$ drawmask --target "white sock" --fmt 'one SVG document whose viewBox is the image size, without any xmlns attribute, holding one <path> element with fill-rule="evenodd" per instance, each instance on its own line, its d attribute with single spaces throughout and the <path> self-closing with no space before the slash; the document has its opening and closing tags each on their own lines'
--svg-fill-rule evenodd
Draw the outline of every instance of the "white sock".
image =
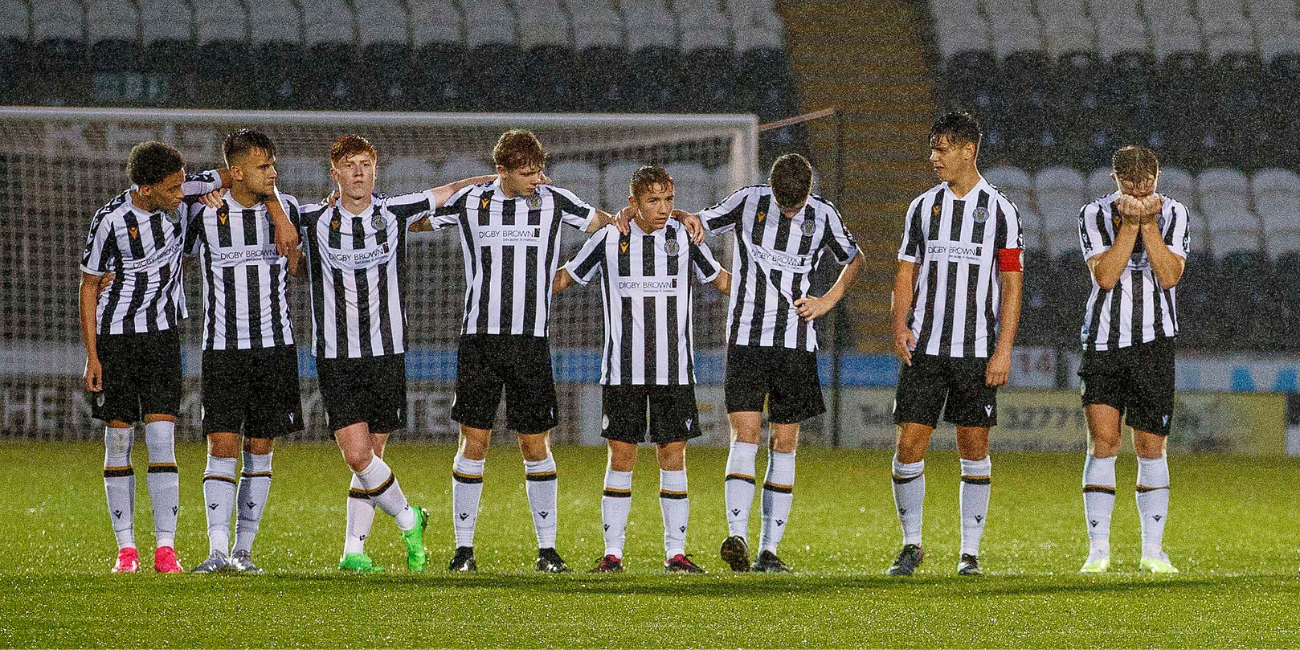
<svg viewBox="0 0 1300 650">
<path fill-rule="evenodd" d="M 769 462 L 762 494 L 762 522 L 760 538 L 760 550 L 766 550 L 775 553 L 787 526 L 793 498 L 792 492 L 795 475 L 795 452 L 785 453 L 769 452 Z"/>
<path fill-rule="evenodd" d="M 104 484 L 107 504 L 110 520 L 119 549 L 136 547 L 133 528 L 136 479 L 131 466 L 131 456 L 134 432 L 132 428 L 121 428 L 105 427 Z"/>
<path fill-rule="evenodd" d="M 690 504 L 687 491 L 688 487 L 686 470 L 668 471 L 660 470 L 660 503 L 664 526 L 665 558 L 670 559 L 680 554 L 685 555 L 686 533 L 688 524 Z"/>
<path fill-rule="evenodd" d="M 1161 552 L 1163 535 L 1168 514 L 1170 481 L 1167 457 L 1163 455 L 1157 459 L 1138 458 L 1137 491 L 1136 498 L 1138 511 L 1140 515 L 1143 557 L 1157 556 Z"/>
<path fill-rule="evenodd" d="M 365 539 L 369 535 L 373 522 L 376 508 L 373 501 L 369 498 L 356 475 L 352 475 L 347 501 L 346 520 L 346 531 L 344 555 L 365 552 Z"/>
<path fill-rule="evenodd" d="M 1115 501 L 1116 481 L 1115 469 L 1116 457 L 1097 457 L 1087 454 L 1083 474 L 1083 497 L 1085 512 L 1085 520 L 1090 549 L 1090 554 L 1094 551 L 1109 553 L 1110 526 Z"/>
<path fill-rule="evenodd" d="M 601 502 L 602 521 L 604 531 L 605 555 L 613 555 L 621 560 L 623 556 L 627 525 L 630 511 L 631 500 L 632 472 L 620 472 L 608 469 L 605 475 L 603 496 Z"/>
<path fill-rule="evenodd" d="M 922 545 L 922 513 L 925 490 L 924 459 L 913 463 L 901 463 L 896 454 L 893 459 L 893 492 L 899 519 L 903 532 L 903 545 L 913 544 Z"/>
<path fill-rule="evenodd" d="M 179 478 L 174 448 L 174 437 L 175 423 L 170 421 L 157 421 L 144 424 L 145 439 L 149 457 L 147 480 L 155 529 L 155 543 L 157 547 L 174 547 L 179 507 Z"/>
<path fill-rule="evenodd" d="M 758 445 L 753 443 L 731 442 L 724 485 L 726 513 L 729 535 L 746 538 L 750 512 L 756 488 L 755 483 L 755 468 Z"/>
<path fill-rule="evenodd" d="M 273 452 L 262 455 L 243 452 L 243 468 L 238 487 L 236 532 L 233 552 L 242 551 L 250 552 L 260 524 L 268 497 L 272 478 L 272 460 Z"/>
<path fill-rule="evenodd" d="M 980 543 L 985 526 L 991 490 L 991 459 L 987 456 L 981 460 L 973 460 L 961 459 L 961 483 L 959 489 L 959 495 L 961 518 L 961 554 L 978 555 Z"/>
<path fill-rule="evenodd" d="M 393 472 L 383 459 L 373 455 L 371 462 L 363 471 L 355 474 L 372 502 L 380 509 L 394 518 L 398 528 L 404 532 L 414 529 L 416 522 L 416 518 Z"/>
<path fill-rule="evenodd" d="M 218 457 L 209 454 L 203 482 L 210 553 L 218 551 L 224 554 L 229 554 L 229 543 L 231 519 L 236 497 L 236 481 L 235 476 L 238 459 Z"/>
<path fill-rule="evenodd" d="M 547 458 L 539 461 L 525 461 L 526 481 L 526 491 L 532 512 L 539 548 L 555 548 L 557 532 L 557 494 L 556 465 L 552 455 L 548 452 Z"/>
<path fill-rule="evenodd" d="M 471 460 L 457 452 L 453 462 L 453 481 L 452 485 L 453 519 L 456 547 L 473 547 L 477 518 L 482 494 L 485 460 Z"/>
</svg>

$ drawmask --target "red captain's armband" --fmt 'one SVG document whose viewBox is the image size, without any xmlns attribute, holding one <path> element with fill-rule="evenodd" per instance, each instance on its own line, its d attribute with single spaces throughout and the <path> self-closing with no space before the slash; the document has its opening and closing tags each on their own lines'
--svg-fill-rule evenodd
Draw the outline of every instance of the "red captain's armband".
<svg viewBox="0 0 1300 650">
<path fill-rule="evenodd" d="M 1023 272 L 1023 249 L 1002 249 L 998 251 L 998 264 L 1000 272 Z"/>
</svg>

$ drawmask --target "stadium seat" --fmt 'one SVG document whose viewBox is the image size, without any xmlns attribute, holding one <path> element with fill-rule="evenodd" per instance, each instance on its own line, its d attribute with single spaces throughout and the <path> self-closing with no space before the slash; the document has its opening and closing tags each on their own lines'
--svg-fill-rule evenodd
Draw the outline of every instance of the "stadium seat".
<svg viewBox="0 0 1300 650">
<path fill-rule="evenodd" d="M 410 0 L 413 56 L 412 100 L 410 105 L 417 110 L 468 110 L 473 94 L 468 87 L 468 72 L 467 53 L 464 43 L 464 17 L 452 0 Z"/>
<path fill-rule="evenodd" d="M 254 104 L 252 89 L 247 79 L 246 70 L 249 63 L 245 55 L 248 45 L 246 38 L 250 30 L 249 19 L 242 2 L 238 0 L 214 0 L 194 4 L 194 22 L 197 48 L 195 61 L 202 69 L 195 69 L 196 102 L 205 107 L 244 108 Z"/>
<path fill-rule="evenodd" d="M 1207 213 L 1209 222 L 1211 249 L 1215 257 L 1221 260 L 1233 254 L 1242 252 L 1259 253 L 1263 250 L 1261 236 L 1262 223 L 1253 213 L 1251 212 Z"/>
<path fill-rule="evenodd" d="M 83 0 L 83 7 L 86 13 L 90 61 L 94 71 L 92 100 L 99 105 L 129 105 L 147 102 L 149 91 L 140 75 L 144 67 L 142 41 L 138 29 L 140 16 L 136 5 L 128 0 Z"/>
<path fill-rule="evenodd" d="M 1246 16 L 1244 3 L 1240 0 L 1210 2 L 1204 0 L 1196 3 L 1196 13 L 1201 23 L 1206 45 L 1206 52 L 1213 61 L 1228 53 L 1245 54 L 1253 54 L 1257 53 L 1252 27 Z"/>
<path fill-rule="evenodd" d="M 995 54 L 1002 60 L 1013 54 L 1024 52 L 1042 53 L 1044 49 L 1043 44 L 1042 27 L 1033 13 L 1016 13 L 1002 17 L 994 17 L 990 22 L 990 35 Z"/>
<path fill-rule="evenodd" d="M 569 190 L 582 200 L 598 208 L 613 214 L 627 204 L 626 196 L 621 202 L 609 204 L 602 202 L 601 185 L 601 175 L 598 165 L 582 160 L 562 160 L 548 166 L 547 176 L 553 178 L 553 185 Z"/>
<path fill-rule="evenodd" d="M 376 186 L 391 195 L 421 191 L 442 184 L 438 181 L 434 166 L 425 157 L 396 157 L 387 160 L 381 159 L 378 168 L 378 178 Z"/>
<path fill-rule="evenodd" d="M 625 80 L 625 99 L 635 112 L 669 112 L 680 99 L 682 88 L 680 63 L 678 54 L 677 23 L 676 17 L 662 0 L 652 2 L 622 3 L 622 12 L 625 25 L 639 25 L 645 29 L 629 29 L 625 43 L 630 54 L 629 74 Z M 638 71 L 656 70 L 659 74 L 643 74 Z"/>
<path fill-rule="evenodd" d="M 303 45 L 310 64 L 303 67 L 308 71 L 303 89 L 305 105 L 316 110 L 342 110 L 357 107 L 359 77 L 357 73 L 360 56 L 356 40 L 356 16 L 346 0 L 299 0 L 303 13 L 304 36 Z"/>
<path fill-rule="evenodd" d="M 1266 62 L 1270 62 L 1280 55 L 1293 54 L 1300 54 L 1300 15 L 1297 15 L 1297 5 L 1290 0 L 1248 0 L 1249 18 L 1255 31 L 1261 56 Z"/>
<path fill-rule="evenodd" d="M 16 104 L 31 103 L 23 99 L 28 89 L 29 41 L 31 30 L 31 9 L 25 0 L 0 0 L 0 104 Z"/>
<path fill-rule="evenodd" d="M 1095 54 L 1097 33 L 1095 26 L 1088 16 L 1084 2 L 1080 0 L 1041 0 L 1036 3 L 1037 14 L 1043 27 L 1043 39 L 1049 57 L 1054 61 L 1058 61 L 1065 57 L 1079 53 Z"/>
<path fill-rule="evenodd" d="M 1080 209 L 1087 201 L 1085 178 L 1081 173 L 1071 168 L 1058 166 L 1041 170 L 1034 177 L 1034 193 L 1037 211 L 1041 213 L 1048 224 L 1066 224 L 1077 233 L 1077 218 Z"/>
<path fill-rule="evenodd" d="M 627 204 L 631 176 L 642 164 L 635 162 L 615 162 L 605 165 L 602 171 L 602 181 L 604 205 L 613 206 Z"/>
<path fill-rule="evenodd" d="M 198 101 L 194 94 L 193 82 L 198 72 L 195 68 L 195 50 L 192 32 L 194 14 L 189 5 L 182 5 L 166 0 L 136 0 L 140 11 L 141 37 L 144 53 L 143 69 L 154 81 L 162 86 L 164 91 L 161 103 L 170 107 L 192 106 Z"/>
<path fill-rule="evenodd" d="M 278 185 L 297 198 L 302 204 L 321 201 L 333 188 L 328 166 L 324 155 L 308 156 L 286 156 L 277 157 L 276 168 L 279 175 Z"/>
<path fill-rule="evenodd" d="M 561 111 L 572 110 L 575 104 L 575 70 L 577 62 L 573 44 L 571 22 L 557 0 L 548 0 L 544 2 L 516 2 L 516 9 L 519 20 L 519 33 L 518 46 L 525 54 L 523 58 L 523 76 L 529 80 L 546 80 L 542 83 L 529 83 L 529 96 L 522 108 L 529 111 Z"/>
<path fill-rule="evenodd" d="M 574 48 L 577 53 L 574 87 L 574 107 L 584 112 L 616 112 L 625 110 L 624 82 L 628 72 L 628 54 L 623 45 L 622 34 L 624 30 L 621 15 L 605 0 L 581 0 L 569 3 L 574 25 Z"/>
<path fill-rule="evenodd" d="M 252 105 L 266 109 L 286 109 L 303 107 L 307 100 L 304 96 L 303 70 L 307 67 L 305 53 L 301 43 L 302 16 L 297 7 L 289 0 L 265 0 L 248 4 L 252 62 L 255 73 L 250 80 L 254 87 Z"/>
<path fill-rule="evenodd" d="M 439 169 L 439 176 L 435 185 L 440 185 L 463 179 L 484 175 L 495 174 L 495 168 L 487 161 L 483 159 L 465 158 L 456 157 L 445 161 Z"/>
<path fill-rule="evenodd" d="M 1199 175 L 1197 182 L 1200 210 L 1213 220 L 1221 214 L 1232 214 L 1245 213 L 1251 211 L 1251 191 L 1249 182 L 1241 172 L 1234 170 L 1217 168 L 1204 171 Z"/>
<path fill-rule="evenodd" d="M 82 8 L 76 0 L 43 0 L 32 5 L 32 43 L 31 72 L 41 83 L 33 84 L 31 100 L 37 103 L 60 105 L 86 105 L 91 97 L 91 73 L 87 50 L 87 29 Z"/>
<path fill-rule="evenodd" d="M 406 7 L 398 0 L 368 0 L 355 3 L 362 68 L 366 73 L 357 76 L 358 107 L 371 110 L 402 110 L 412 106 L 413 65 L 408 42 L 409 15 Z"/>
<path fill-rule="evenodd" d="M 474 109 L 490 112 L 518 111 L 527 107 L 530 90 L 518 72 L 523 65 L 522 55 L 515 43 L 517 25 L 514 12 L 504 0 L 483 0 L 479 2 L 461 4 L 465 14 L 466 44 L 469 49 L 467 61 L 467 86 L 471 92 L 471 104 Z"/>
<path fill-rule="evenodd" d="M 1138 54 L 1144 55 L 1150 52 L 1148 33 L 1145 19 L 1137 12 L 1137 4 L 1132 0 L 1090 0 L 1091 16 L 1096 25 L 1098 38 L 1098 52 L 1104 60 L 1110 61 L 1119 56 Z"/>
<path fill-rule="evenodd" d="M 1088 201 L 1095 200 L 1109 195 L 1116 191 L 1117 188 L 1114 180 L 1110 176 L 1113 170 L 1108 166 L 1094 169 L 1088 176 L 1086 193 Z M 1164 188 L 1162 184 L 1157 190 L 1162 192 Z"/>
<path fill-rule="evenodd" d="M 1276 345 L 1274 338 L 1276 305 L 1267 304 L 1265 289 L 1272 283 L 1272 266 L 1267 256 L 1259 251 L 1239 250 L 1220 256 L 1215 275 L 1216 281 L 1211 322 L 1217 347 L 1241 350 L 1257 351 Z"/>
<path fill-rule="evenodd" d="M 1033 184 L 1029 174 L 1022 169 L 1006 166 L 997 166 L 986 169 L 982 174 L 986 181 L 992 185 L 1019 207 L 1032 209 L 1034 205 L 1032 198 Z"/>
<path fill-rule="evenodd" d="M 992 41 L 988 22 L 980 14 L 959 12 L 953 13 L 935 13 L 935 35 L 941 58 L 946 61 L 956 56 L 971 52 L 993 52 Z"/>
<path fill-rule="evenodd" d="M 1045 235 L 1043 219 L 1036 211 L 1018 206 L 1018 210 L 1025 249 L 1043 252 L 1047 251 L 1047 239 Z"/>
<path fill-rule="evenodd" d="M 1260 215 L 1263 225 L 1264 239 L 1269 255 L 1276 258 L 1295 252 L 1300 252 L 1300 176 L 1290 170 L 1270 169 L 1257 172 L 1251 181 L 1256 214 Z"/>
<path fill-rule="evenodd" d="M 675 203 L 679 208 L 691 212 L 697 212 L 713 205 L 713 179 L 700 163 L 694 162 L 678 162 L 666 164 L 665 168 L 674 179 Z"/>
<path fill-rule="evenodd" d="M 1197 199 L 1196 182 L 1193 176 L 1179 168 L 1162 166 L 1158 183 L 1157 191 L 1163 195 L 1168 196 L 1182 203 L 1192 210 L 1197 210 L 1198 206 Z"/>
<path fill-rule="evenodd" d="M 679 49 L 682 54 L 684 84 L 686 105 L 679 109 L 688 112 L 733 112 L 735 103 L 736 61 L 731 45 L 731 22 L 713 1 L 692 4 L 679 3 L 676 12 L 680 28 Z"/>
</svg>

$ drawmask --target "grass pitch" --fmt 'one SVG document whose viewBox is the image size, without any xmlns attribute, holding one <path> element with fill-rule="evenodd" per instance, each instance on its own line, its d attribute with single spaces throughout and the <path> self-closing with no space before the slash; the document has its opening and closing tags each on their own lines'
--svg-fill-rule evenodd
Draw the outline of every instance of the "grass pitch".
<svg viewBox="0 0 1300 650">
<path fill-rule="evenodd" d="M 165 576 L 152 574 L 152 532 L 141 443 L 135 453 L 138 476 L 137 527 L 143 573 L 131 577 L 107 574 L 116 551 L 103 503 L 100 444 L 0 442 L 0 585 L 0 646 L 7 647 L 1077 647 L 1300 647 L 1300 512 L 1297 508 L 1300 460 L 1172 456 L 1173 493 L 1165 546 L 1181 575 L 1156 577 L 1137 573 L 1139 534 L 1132 490 L 1120 489 L 1112 533 L 1113 571 L 1102 576 L 1079 576 L 1086 552 L 1080 491 L 1081 456 L 1073 454 L 995 453 L 990 519 L 980 556 L 987 578 L 957 578 L 957 456 L 932 452 L 927 471 L 926 562 L 913 579 L 889 579 L 880 574 L 899 549 L 900 535 L 890 492 L 888 451 L 801 449 L 794 509 L 780 555 L 799 572 L 790 576 L 731 575 L 715 554 L 726 529 L 721 496 L 726 450 L 701 448 L 689 450 L 692 509 L 688 545 L 707 576 L 662 575 L 662 536 L 653 453 L 643 448 L 634 483 L 625 575 L 537 575 L 532 569 L 535 545 L 518 452 L 504 440 L 490 453 L 476 545 L 480 574 L 454 577 L 443 571 L 452 551 L 450 512 L 450 447 L 399 443 L 386 454 L 411 502 L 430 509 L 430 569 L 422 575 L 408 574 L 392 520 L 380 513 L 367 549 L 387 574 L 344 577 L 335 568 L 342 544 L 347 472 L 335 448 L 319 444 L 284 444 L 277 450 L 271 499 L 254 552 L 266 576 Z M 603 550 L 599 506 L 604 460 L 602 448 L 556 448 L 560 477 L 560 552 L 579 572 L 590 568 Z M 207 555 L 201 490 L 202 446 L 179 446 L 183 498 L 177 549 L 187 569 Z M 1119 462 L 1119 485 L 1133 485 L 1136 470 L 1131 454 Z M 757 540 L 759 518 L 756 501 L 749 538 Z"/>
</svg>

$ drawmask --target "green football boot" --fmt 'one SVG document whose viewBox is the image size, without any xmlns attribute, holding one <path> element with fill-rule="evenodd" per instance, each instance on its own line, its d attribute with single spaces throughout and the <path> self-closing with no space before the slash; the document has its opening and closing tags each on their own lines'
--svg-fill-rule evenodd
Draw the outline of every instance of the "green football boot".
<svg viewBox="0 0 1300 650">
<path fill-rule="evenodd" d="M 1142 557 L 1140 561 L 1140 569 L 1144 571 L 1148 571 L 1154 574 L 1175 574 L 1179 573 L 1178 569 L 1172 565 L 1167 555 L 1162 551 L 1158 556 Z"/>
<path fill-rule="evenodd" d="M 347 554 L 340 559 L 338 570 L 358 573 L 383 572 L 385 567 L 375 565 L 369 556 L 364 553 L 356 552 Z"/>
<path fill-rule="evenodd" d="M 411 530 L 402 532 L 401 535 L 406 545 L 408 569 L 412 572 L 417 573 L 425 571 L 427 560 L 427 551 L 424 546 L 422 537 L 427 525 L 428 514 L 422 507 L 410 506 L 415 512 L 415 526 Z"/>
<path fill-rule="evenodd" d="M 1090 574 L 1107 572 L 1110 565 L 1110 555 L 1108 550 L 1092 549 L 1085 563 L 1080 569 L 1080 573 Z"/>
</svg>

